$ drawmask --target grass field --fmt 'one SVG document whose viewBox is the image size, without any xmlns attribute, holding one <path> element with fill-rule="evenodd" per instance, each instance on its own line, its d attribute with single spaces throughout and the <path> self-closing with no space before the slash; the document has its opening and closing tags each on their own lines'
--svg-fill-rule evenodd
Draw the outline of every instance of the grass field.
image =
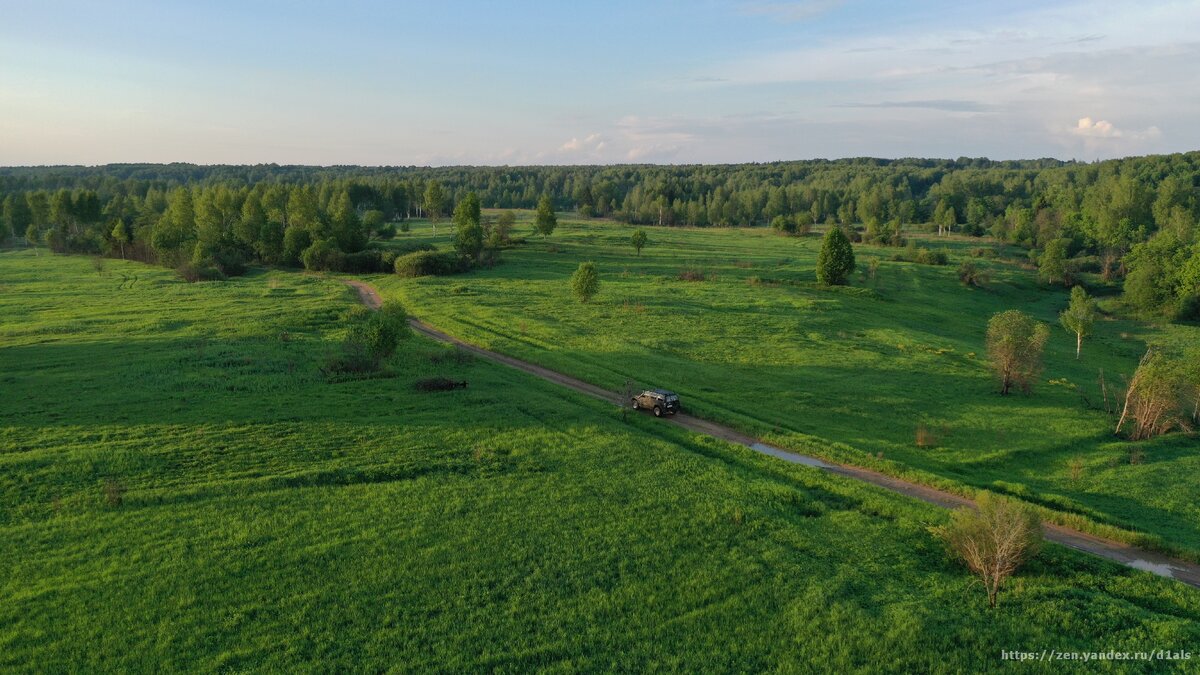
<svg viewBox="0 0 1200 675">
<path fill-rule="evenodd" d="M 1185 649 L 1200 643 L 1200 591 L 1052 546 L 1016 578 L 996 611 L 988 611 L 981 588 L 946 557 L 924 528 L 946 516 L 931 507 L 639 418 L 490 363 L 450 358 L 448 349 L 413 336 L 389 364 L 391 377 L 330 383 L 317 371 L 354 296 L 337 281 L 284 272 L 261 272 L 226 282 L 188 285 L 161 269 L 110 260 L 102 277 L 87 259 L 0 252 L 0 653 L 0 669 L 16 671 L 374 670 L 579 670 L 955 672 L 997 669 L 1001 650 Z M 468 285 L 481 308 L 500 295 L 500 275 L 547 254 L 532 250 L 490 273 L 448 282 Z M 467 390 L 419 395 L 412 381 L 434 374 L 470 380 Z M 592 312 L 618 314 L 611 282 Z M 1158 671 L 1187 664 L 1135 663 L 1129 670 Z"/>
<path fill-rule="evenodd" d="M 1149 342 L 1200 343 L 1196 327 L 1156 327 L 1111 318 L 1100 323 L 1076 362 L 1073 337 L 1058 327 L 1057 314 L 1066 305 L 1068 293 L 1039 287 L 1033 273 L 1014 263 L 980 260 L 993 279 L 985 289 L 967 289 L 956 281 L 957 261 L 981 240 L 923 240 L 921 244 L 949 249 L 954 263 L 941 267 L 894 261 L 895 249 L 856 245 L 860 270 L 848 288 L 825 289 L 815 286 L 813 270 L 820 237 L 784 238 L 762 229 L 647 228 L 651 244 L 637 257 L 629 243 L 630 227 L 605 221 L 565 221 L 548 240 L 530 235 L 527 244 L 507 251 L 497 267 L 451 278 L 377 278 L 375 282 L 425 320 L 457 336 L 621 391 L 626 380 L 675 389 L 695 414 L 734 425 L 788 447 L 948 485 L 1008 493 L 1075 518 L 1151 534 L 1158 541 L 1200 556 L 1200 506 L 1193 487 L 1200 470 L 1196 439 L 1180 435 L 1134 445 L 1113 438 L 1114 420 L 1101 410 L 1100 370 L 1116 394 Z M 987 369 L 983 340 L 987 319 L 995 312 L 1012 308 L 1027 310 L 1053 327 L 1044 376 L 1032 396 L 999 397 Z M 571 300 L 568 277 L 582 260 L 596 260 L 602 275 L 601 293 L 585 306 Z M 435 236 L 420 223 L 407 238 L 447 245 L 448 225 Z M 880 259 L 874 279 L 867 274 L 870 258 Z M 915 442 L 919 427 L 929 431 L 926 444 Z"/>
</svg>

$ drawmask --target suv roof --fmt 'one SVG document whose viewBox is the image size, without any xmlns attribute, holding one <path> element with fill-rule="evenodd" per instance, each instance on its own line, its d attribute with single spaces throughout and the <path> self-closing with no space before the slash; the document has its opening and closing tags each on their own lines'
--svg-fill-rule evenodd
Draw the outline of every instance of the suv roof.
<svg viewBox="0 0 1200 675">
<path fill-rule="evenodd" d="M 671 391 L 663 389 L 653 389 L 652 392 L 663 396 L 673 396 L 676 394 Z"/>
</svg>

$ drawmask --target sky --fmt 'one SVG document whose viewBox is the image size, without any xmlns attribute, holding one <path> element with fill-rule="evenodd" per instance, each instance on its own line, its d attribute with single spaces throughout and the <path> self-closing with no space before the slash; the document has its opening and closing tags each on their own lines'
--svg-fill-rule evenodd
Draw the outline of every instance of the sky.
<svg viewBox="0 0 1200 675">
<path fill-rule="evenodd" d="M 846 157 L 956 157 L 1096 159 L 1200 149 L 1200 0 L 1122 2 L 751 0 L 424 2 L 267 0 L 149 1 L 117 0 L 4 0 L 0 20 L 0 165 L 85 164 L 155 162 L 404 165 L 678 163 L 722 163 Z"/>
</svg>

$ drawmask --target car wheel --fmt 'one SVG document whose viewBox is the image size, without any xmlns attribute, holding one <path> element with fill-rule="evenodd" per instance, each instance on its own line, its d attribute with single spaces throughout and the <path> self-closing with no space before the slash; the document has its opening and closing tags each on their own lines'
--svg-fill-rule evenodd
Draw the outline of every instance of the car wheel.
<svg viewBox="0 0 1200 675">
<path fill-rule="evenodd" d="M 653 410 L 655 416 L 660 418 L 663 414 L 662 408 L 658 406 L 655 406 Z"/>
<path fill-rule="evenodd" d="M 639 404 L 636 398 L 631 400 L 631 404 L 632 402 L 632 408 L 635 410 L 639 410 L 640 408 Z"/>
</svg>

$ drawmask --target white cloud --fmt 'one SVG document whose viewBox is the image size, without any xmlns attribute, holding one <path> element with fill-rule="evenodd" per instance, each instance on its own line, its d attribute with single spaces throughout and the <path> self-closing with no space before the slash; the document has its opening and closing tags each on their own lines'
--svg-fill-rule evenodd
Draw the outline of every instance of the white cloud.
<svg viewBox="0 0 1200 675">
<path fill-rule="evenodd" d="M 1085 117 L 1078 120 L 1077 125 L 1071 129 L 1071 133 L 1082 136 L 1093 137 L 1118 137 L 1123 134 L 1118 130 L 1109 122 L 1105 120 L 1094 121 L 1091 117 Z"/>
<path fill-rule="evenodd" d="M 573 137 L 568 141 L 561 145 L 559 149 L 562 152 L 593 152 L 602 150 L 605 145 L 605 139 L 598 133 L 591 133 L 581 140 L 577 137 Z"/>
</svg>

